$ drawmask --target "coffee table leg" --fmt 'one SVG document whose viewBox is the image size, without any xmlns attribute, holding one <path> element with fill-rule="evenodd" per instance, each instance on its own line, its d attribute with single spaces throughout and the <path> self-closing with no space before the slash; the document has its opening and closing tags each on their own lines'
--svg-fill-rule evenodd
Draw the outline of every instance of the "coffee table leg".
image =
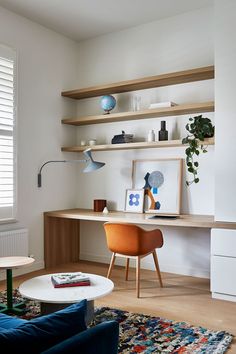
<svg viewBox="0 0 236 354">
<path fill-rule="evenodd" d="M 12 288 L 13 288 L 12 283 L 12 269 L 8 269 L 6 270 L 7 276 L 7 307 L 8 309 L 12 309 L 13 305 L 13 301 Z"/>
<path fill-rule="evenodd" d="M 51 303 L 41 302 L 40 307 L 41 305 L 41 315 L 46 315 L 50 313 L 55 312 L 71 305 L 72 304 L 66 303 Z M 85 316 L 85 322 L 87 326 L 93 319 L 94 315 L 94 300 L 91 300 L 87 302 L 87 310 Z"/>
<path fill-rule="evenodd" d="M 94 300 L 91 300 L 87 302 L 87 310 L 85 316 L 85 321 L 86 325 L 89 325 L 92 320 L 93 320 L 94 316 Z"/>
<path fill-rule="evenodd" d="M 41 311 L 41 315 L 46 315 L 63 309 L 72 304 L 68 303 L 51 303 L 41 302 L 40 305 Z"/>
</svg>

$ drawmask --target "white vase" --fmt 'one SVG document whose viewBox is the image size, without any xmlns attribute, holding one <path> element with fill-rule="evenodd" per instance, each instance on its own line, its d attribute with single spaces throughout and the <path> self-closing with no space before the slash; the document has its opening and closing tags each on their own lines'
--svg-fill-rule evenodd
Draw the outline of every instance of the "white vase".
<svg viewBox="0 0 236 354">
<path fill-rule="evenodd" d="M 147 138 L 148 142 L 152 142 L 155 141 L 155 135 L 154 130 L 149 130 L 148 135 L 148 140 Z"/>
</svg>

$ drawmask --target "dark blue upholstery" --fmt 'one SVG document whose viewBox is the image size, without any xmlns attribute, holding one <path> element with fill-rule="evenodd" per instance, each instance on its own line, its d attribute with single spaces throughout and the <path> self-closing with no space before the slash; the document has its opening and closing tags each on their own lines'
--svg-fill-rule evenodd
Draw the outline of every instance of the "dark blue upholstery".
<svg viewBox="0 0 236 354">
<path fill-rule="evenodd" d="M 117 354 L 118 346 L 119 326 L 117 322 L 113 321 L 108 321 L 91 328 L 87 329 L 84 321 L 87 301 L 85 300 L 78 303 L 74 304 L 54 313 L 33 319 L 29 321 L 15 318 L 4 314 L 0 314 L 0 352 L 4 353 L 13 352 L 11 353 L 40 354 L 38 353 L 49 354 L 63 353 L 70 354 Z"/>
<path fill-rule="evenodd" d="M 79 303 L 74 304 L 54 313 L 33 319 L 29 321 L 19 322 L 18 326 L 14 328 L 10 328 L 10 319 L 7 323 L 6 317 L 2 319 L 8 325 L 8 329 L 0 330 L 0 347 L 3 352 L 18 352 L 19 348 L 24 348 L 24 354 L 30 354 L 39 353 L 56 344 L 82 331 L 86 330 L 86 326 L 84 321 L 87 302 L 84 300 Z M 13 323 L 15 323 L 16 319 L 12 318 Z M 0 329 L 2 329 L 1 322 L 0 323 Z"/>
<path fill-rule="evenodd" d="M 0 332 L 2 332 L 4 330 L 15 328 L 24 323 L 28 321 L 26 320 L 20 319 L 8 316 L 9 315 L 1 314 L 0 312 Z"/>
<path fill-rule="evenodd" d="M 96 326 L 88 329 L 68 339 L 46 351 L 41 354 L 61 354 L 65 353 L 72 354 L 117 354 L 118 346 L 119 330 L 119 326 L 118 322 L 114 321 L 107 321 Z"/>
</svg>

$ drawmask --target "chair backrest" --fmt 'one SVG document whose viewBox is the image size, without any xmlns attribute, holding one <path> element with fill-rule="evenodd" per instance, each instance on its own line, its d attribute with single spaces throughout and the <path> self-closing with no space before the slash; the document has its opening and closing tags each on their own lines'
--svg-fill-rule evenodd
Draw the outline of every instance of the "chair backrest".
<svg viewBox="0 0 236 354">
<path fill-rule="evenodd" d="M 113 252 L 128 255 L 132 255 L 135 249 L 137 249 L 142 229 L 135 225 L 130 224 L 114 223 L 105 223 L 104 226 L 106 234 L 107 244 L 108 248 Z"/>
<path fill-rule="evenodd" d="M 107 243 L 108 248 L 113 252 L 118 253 L 125 255 L 134 256 L 145 254 L 146 251 L 149 252 L 149 248 L 150 242 L 147 238 L 149 232 L 147 232 L 137 225 L 121 223 L 105 223 L 104 226 L 106 235 Z M 163 239 L 162 234 L 160 230 L 155 230 L 155 238 L 157 242 L 156 247 L 161 247 L 163 243 Z M 153 249 L 155 248 L 153 245 Z"/>
</svg>

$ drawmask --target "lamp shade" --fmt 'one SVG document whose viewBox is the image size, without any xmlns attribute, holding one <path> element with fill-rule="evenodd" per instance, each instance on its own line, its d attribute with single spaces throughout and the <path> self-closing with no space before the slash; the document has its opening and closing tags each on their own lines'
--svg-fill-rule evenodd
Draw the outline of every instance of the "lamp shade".
<svg viewBox="0 0 236 354">
<path fill-rule="evenodd" d="M 85 168 L 83 171 L 85 173 L 95 171 L 95 170 L 99 169 L 105 165 L 105 163 L 101 162 L 91 161 Z"/>
<path fill-rule="evenodd" d="M 91 150 L 92 149 L 87 149 L 83 152 L 86 157 L 88 164 L 83 171 L 85 173 L 94 171 L 98 169 L 99 169 L 105 165 L 105 163 L 101 162 L 94 161 L 92 157 Z"/>
</svg>

